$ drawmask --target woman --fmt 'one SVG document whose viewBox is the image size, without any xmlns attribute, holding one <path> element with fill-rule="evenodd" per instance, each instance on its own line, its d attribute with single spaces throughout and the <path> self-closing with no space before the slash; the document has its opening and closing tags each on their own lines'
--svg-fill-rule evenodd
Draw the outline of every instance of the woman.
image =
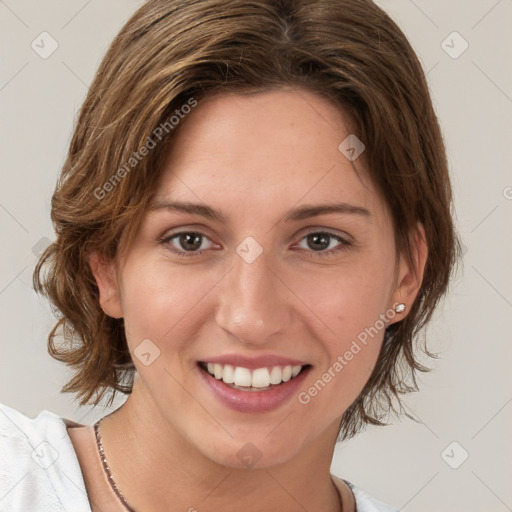
<svg viewBox="0 0 512 512">
<path fill-rule="evenodd" d="M 414 372 L 421 370 L 415 340 L 446 290 L 458 250 L 451 214 L 451 189 L 442 138 L 421 65 L 400 29 L 382 10 L 368 0 L 148 1 L 128 20 L 105 56 L 82 107 L 51 209 L 58 240 L 42 254 L 33 278 L 37 291 L 46 295 L 62 314 L 49 337 L 50 355 L 76 369 L 64 391 L 77 393 L 81 404 L 98 404 L 107 391 L 128 393 L 127 402 L 93 426 L 81 425 L 45 412 L 33 421 L 2 405 L 2 430 L 12 439 L 0 455 L 15 470 L 0 506 L 20 510 L 203 510 L 355 511 L 393 510 L 352 483 L 329 474 L 336 441 L 351 438 L 367 424 L 383 424 L 387 413 L 400 405 L 400 395 L 417 389 Z M 59 334 L 69 343 L 56 346 Z"/>
</svg>

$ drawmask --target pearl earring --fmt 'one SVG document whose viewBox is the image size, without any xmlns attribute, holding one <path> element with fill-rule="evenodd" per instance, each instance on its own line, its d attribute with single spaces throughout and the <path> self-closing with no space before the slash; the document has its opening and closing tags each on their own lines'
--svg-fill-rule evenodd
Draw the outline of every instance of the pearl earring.
<svg viewBox="0 0 512 512">
<path fill-rule="evenodd" d="M 401 313 L 405 311 L 406 307 L 407 306 L 403 303 L 399 303 L 395 308 L 395 312 L 397 313 Z"/>
</svg>

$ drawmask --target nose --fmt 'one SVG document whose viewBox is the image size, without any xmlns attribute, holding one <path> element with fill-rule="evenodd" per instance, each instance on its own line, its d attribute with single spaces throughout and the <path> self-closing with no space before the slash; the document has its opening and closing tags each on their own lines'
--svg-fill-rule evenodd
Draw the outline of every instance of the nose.
<svg viewBox="0 0 512 512">
<path fill-rule="evenodd" d="M 220 290 L 219 301 L 216 313 L 216 321 L 219 326 L 246 345 L 262 346 L 275 340 L 287 327 L 291 326 L 291 309 L 290 298 L 294 296 L 287 287 L 283 278 L 275 269 L 271 268 L 269 259 L 264 252 L 250 264 L 236 253 L 233 258 L 233 266 L 223 280 Z"/>
</svg>

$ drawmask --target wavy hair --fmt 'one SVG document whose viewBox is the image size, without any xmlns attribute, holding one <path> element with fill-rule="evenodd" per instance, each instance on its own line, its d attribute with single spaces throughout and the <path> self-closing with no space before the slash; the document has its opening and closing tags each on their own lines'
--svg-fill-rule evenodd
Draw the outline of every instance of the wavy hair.
<svg viewBox="0 0 512 512">
<path fill-rule="evenodd" d="M 339 439 L 350 438 L 367 424 L 383 424 L 388 412 L 404 412 L 400 395 L 417 390 L 416 373 L 429 370 L 418 361 L 422 351 L 434 356 L 417 342 L 420 334 L 447 288 L 461 249 L 453 224 L 452 194 L 443 139 L 422 67 L 407 39 L 392 19 L 370 0 L 148 0 L 129 19 L 113 41 L 99 67 L 78 116 L 67 156 L 51 201 L 51 216 L 57 239 L 41 255 L 33 275 L 34 289 L 49 298 L 58 320 L 47 339 L 49 354 L 74 369 L 74 376 L 61 390 L 77 394 L 81 404 L 98 404 L 108 390 L 113 401 L 116 392 L 131 393 L 135 369 L 127 347 L 123 320 L 106 316 L 99 304 L 99 293 L 87 259 L 94 250 L 111 259 L 134 239 L 161 172 L 168 145 L 186 119 L 172 129 L 161 130 L 159 143 L 135 164 L 130 160 L 184 105 L 221 92 L 251 93 L 284 87 L 305 88 L 326 98 L 349 115 L 354 124 L 352 130 L 366 145 L 364 156 L 370 176 L 390 209 L 398 250 L 411 258 L 409 235 L 420 221 L 424 225 L 428 254 L 422 285 L 407 317 L 387 328 L 378 361 L 362 392 L 343 415 Z M 55 343 L 61 335 L 65 343 Z"/>
</svg>

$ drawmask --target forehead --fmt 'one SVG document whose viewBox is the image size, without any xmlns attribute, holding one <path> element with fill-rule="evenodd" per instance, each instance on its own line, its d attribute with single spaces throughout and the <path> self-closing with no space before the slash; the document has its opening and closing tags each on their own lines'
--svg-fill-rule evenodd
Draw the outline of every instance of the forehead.
<svg viewBox="0 0 512 512">
<path fill-rule="evenodd" d="M 363 157 L 352 162 L 338 146 L 352 133 L 350 120 L 341 109 L 321 96 L 303 89 L 283 89 L 250 95 L 230 93 L 219 94 L 202 100 L 192 113 L 188 115 L 170 145 L 160 181 L 154 197 L 154 203 L 170 200 L 209 203 L 222 210 L 236 209 L 239 215 L 243 211 L 261 216 L 266 213 L 265 206 L 287 206 L 325 202 L 348 202 L 381 211 L 383 206 L 364 168 Z"/>
</svg>

